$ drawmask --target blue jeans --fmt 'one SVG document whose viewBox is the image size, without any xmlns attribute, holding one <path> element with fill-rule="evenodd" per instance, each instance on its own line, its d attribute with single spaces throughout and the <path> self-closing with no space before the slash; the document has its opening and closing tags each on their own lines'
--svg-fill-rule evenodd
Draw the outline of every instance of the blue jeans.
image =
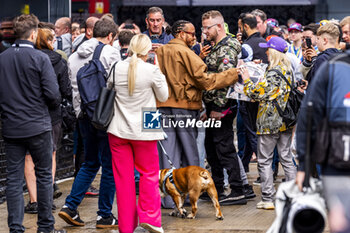
<svg viewBox="0 0 350 233">
<path fill-rule="evenodd" d="M 136 169 L 135 167 L 134 169 L 134 176 L 135 182 L 139 182 L 140 178 L 140 174 Z"/>
<path fill-rule="evenodd" d="M 37 226 L 38 224 L 38 232 L 49 232 L 53 230 L 55 221 L 51 211 L 53 199 L 52 176 L 52 136 L 50 131 L 48 131 L 38 135 L 26 138 L 18 138 L 14 139 L 4 138 L 5 142 L 5 148 L 7 160 L 7 186 L 6 193 L 8 213 L 8 225 L 11 233 L 24 232 L 26 228 L 22 225 L 24 214 L 23 183 L 24 173 L 25 155 L 28 150 L 31 155 L 35 166 L 35 170 L 37 189 L 38 217 Z"/>
<path fill-rule="evenodd" d="M 84 198 L 86 192 L 93 181 L 100 167 L 102 166 L 102 174 L 100 182 L 98 208 L 99 208 L 98 215 L 103 217 L 107 217 L 111 215 L 115 192 L 115 186 L 112 167 L 111 154 L 107 135 L 106 131 L 96 130 L 87 118 L 77 120 L 79 124 L 84 143 L 85 162 L 82 165 L 74 181 L 71 192 L 67 198 L 65 205 L 71 209 L 76 210 L 78 206 Z"/>
</svg>

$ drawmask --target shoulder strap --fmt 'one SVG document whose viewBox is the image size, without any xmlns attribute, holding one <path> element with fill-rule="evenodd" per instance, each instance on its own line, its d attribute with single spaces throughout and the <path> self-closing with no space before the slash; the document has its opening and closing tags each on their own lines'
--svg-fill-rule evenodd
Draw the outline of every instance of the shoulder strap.
<svg viewBox="0 0 350 233">
<path fill-rule="evenodd" d="M 106 44 L 100 43 L 99 44 L 95 49 L 92 59 L 92 60 L 97 59 L 99 59 L 103 48 L 105 45 Z"/>
<path fill-rule="evenodd" d="M 278 71 L 280 70 L 275 69 L 271 69 L 271 71 L 275 71 L 278 75 L 280 75 L 281 78 L 289 85 L 292 90 L 294 86 L 293 83 L 291 84 L 287 79 L 282 73 L 283 72 Z M 293 81 L 294 83 L 294 78 L 292 73 L 292 83 Z"/>
<path fill-rule="evenodd" d="M 288 85 L 289 85 L 291 89 L 291 93 L 293 90 L 293 85 L 294 87 L 293 83 L 292 86 L 287 79 L 279 70 L 275 69 L 271 69 L 271 71 L 275 71 L 287 84 Z M 275 98 L 272 102 L 275 106 L 277 109 L 279 113 L 283 113 L 283 111 L 281 107 L 279 105 L 276 99 Z M 292 73 L 292 81 L 294 84 L 294 78 Z"/>
<path fill-rule="evenodd" d="M 108 75 L 107 80 L 108 80 L 112 73 L 113 71 L 113 87 L 112 85 L 113 89 L 115 85 L 115 67 L 118 62 L 119 61 L 115 62 L 112 66 Z"/>
</svg>

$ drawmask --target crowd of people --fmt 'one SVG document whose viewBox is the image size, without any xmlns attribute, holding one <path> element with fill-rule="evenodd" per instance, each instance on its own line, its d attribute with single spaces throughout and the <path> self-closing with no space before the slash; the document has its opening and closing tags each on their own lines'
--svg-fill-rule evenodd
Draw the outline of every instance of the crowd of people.
<svg viewBox="0 0 350 233">
<path fill-rule="evenodd" d="M 161 198 L 159 191 L 159 169 L 194 165 L 209 168 L 218 194 L 219 205 L 243 205 L 256 196 L 247 178 L 252 161 L 257 163 L 259 177 L 253 184 L 261 186 L 261 200 L 255 208 L 266 210 L 274 210 L 275 184 L 280 162 L 284 171 L 285 181 L 295 180 L 301 190 L 305 169 L 306 137 L 306 103 L 312 101 L 315 105 L 312 145 L 317 141 L 316 132 L 326 115 L 330 121 L 343 123 L 342 135 L 336 134 L 337 139 L 345 143 L 339 153 L 345 153 L 342 164 L 349 160 L 350 136 L 346 135 L 349 130 L 349 102 L 342 98 L 350 98 L 349 81 L 336 72 L 331 76 L 328 65 L 333 58 L 350 48 L 350 16 L 338 21 L 328 20 L 302 25 L 291 18 L 286 25 L 280 25 L 277 19 L 270 18 L 260 9 L 242 13 L 237 20 L 238 32 L 235 36 L 228 31 L 227 22 L 219 11 L 211 10 L 202 14 L 201 39 L 196 39 L 196 28 L 190 21 L 178 20 L 172 26 L 166 25 L 164 13 L 160 7 L 150 7 L 145 18 L 147 30 L 143 32 L 129 19 L 118 27 L 111 14 L 87 18 L 83 27 L 65 16 L 54 23 L 40 22 L 35 15 L 22 15 L 12 19 L 4 19 L 1 23 L 0 64 L 0 112 L 8 166 L 6 195 L 8 212 L 8 226 L 11 232 L 24 232 L 23 219 L 24 213 L 38 213 L 38 232 L 63 233 L 67 231 L 55 229 L 52 209 L 57 209 L 52 200 L 62 195 L 55 181 L 56 151 L 63 129 L 67 124 L 62 114 L 65 104 L 72 103 L 75 116 L 75 178 L 70 192 L 58 215 L 71 226 L 85 226 L 77 209 L 86 195 L 98 196 L 97 228 L 119 228 L 119 232 L 132 233 L 138 225 L 152 232 L 164 232 L 161 221 L 161 208 L 175 208 L 172 197 Z M 329 209 L 331 232 L 350 232 L 350 207 L 348 198 L 350 170 L 348 165 L 338 166 L 326 160 L 317 164 L 314 175 L 325 180 L 325 191 Z M 103 73 L 109 74 L 105 85 L 115 90 L 114 115 L 106 130 L 96 129 L 87 110 L 91 104 L 84 103 L 81 82 L 82 69 L 92 60 L 98 60 Z M 145 109 L 155 109 L 152 121 L 158 117 L 160 125 L 186 120 L 205 121 L 209 119 L 220 122 L 219 127 L 195 128 L 167 127 L 160 131 L 146 131 L 143 118 Z M 296 91 L 306 94 L 300 110 L 297 124 L 288 124 L 277 109 L 285 109 L 294 86 Z M 246 67 L 245 63 L 268 64 L 263 79 L 254 81 Z M 229 87 L 240 82 L 249 100 L 227 98 Z M 24 205 L 21 177 L 25 177 L 30 197 L 29 204 Z M 99 191 L 91 185 L 101 167 L 102 171 Z M 111 213 L 115 195 L 117 201 L 118 219 Z M 233 122 L 236 121 L 238 148 L 234 145 Z M 327 101 L 329 92 L 340 100 Z M 200 199 L 211 200 L 204 192 Z M 341 106 L 346 111 L 334 111 Z M 162 142 L 162 149 L 158 148 L 158 141 Z"/>
</svg>

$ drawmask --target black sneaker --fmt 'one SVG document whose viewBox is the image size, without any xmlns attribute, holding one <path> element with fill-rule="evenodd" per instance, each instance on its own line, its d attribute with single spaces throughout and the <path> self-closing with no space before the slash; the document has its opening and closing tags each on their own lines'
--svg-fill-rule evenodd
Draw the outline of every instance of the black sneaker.
<svg viewBox="0 0 350 233">
<path fill-rule="evenodd" d="M 67 207 L 68 206 L 63 206 L 63 207 L 58 214 L 65 222 L 71 225 L 80 226 L 85 226 L 84 221 L 81 220 L 79 214 L 80 213 L 76 210 L 72 210 Z"/>
<path fill-rule="evenodd" d="M 207 192 L 205 192 L 198 198 L 205 201 L 211 201 L 211 199 Z M 221 198 L 225 197 L 224 193 L 222 192 L 223 193 L 218 193 L 218 200 L 223 199 Z"/>
<path fill-rule="evenodd" d="M 261 179 L 259 176 L 256 180 L 256 181 L 253 182 L 253 185 L 257 185 L 260 186 L 261 184 Z"/>
<path fill-rule="evenodd" d="M 247 184 L 248 185 L 244 185 L 243 190 L 245 198 L 248 199 L 255 198 L 256 196 L 256 195 L 253 190 L 253 187 L 251 185 Z"/>
<path fill-rule="evenodd" d="M 207 193 L 208 192 L 206 192 L 202 193 L 202 195 L 198 198 L 205 201 L 211 201 L 211 199 Z"/>
<path fill-rule="evenodd" d="M 38 206 L 37 202 L 35 202 L 31 203 L 30 200 L 27 205 L 25 207 L 24 212 L 30 214 L 37 214 L 38 212 Z"/>
<path fill-rule="evenodd" d="M 220 197 L 219 201 L 220 205 L 224 205 L 222 206 L 229 205 L 243 205 L 247 204 L 247 199 L 246 201 L 245 196 L 243 192 L 244 191 L 241 191 L 239 192 L 233 189 L 232 189 L 230 194 L 226 196 Z"/>
<path fill-rule="evenodd" d="M 55 230 L 53 230 L 49 233 L 67 233 L 67 231 L 63 229 L 61 230 L 53 229 Z M 41 233 L 45 233 L 43 232 L 38 232 Z"/>
<path fill-rule="evenodd" d="M 55 199 L 59 198 L 62 194 L 62 193 L 59 189 L 58 184 L 57 186 L 56 181 L 53 186 L 53 199 Z"/>
<path fill-rule="evenodd" d="M 90 197 L 98 197 L 99 193 L 99 190 L 92 186 L 90 186 L 87 191 L 86 190 L 85 196 Z"/>
<path fill-rule="evenodd" d="M 111 228 L 118 228 L 118 221 L 114 216 L 112 213 L 109 217 L 104 218 L 101 216 L 99 216 L 97 217 L 96 228 L 100 229 Z"/>
</svg>

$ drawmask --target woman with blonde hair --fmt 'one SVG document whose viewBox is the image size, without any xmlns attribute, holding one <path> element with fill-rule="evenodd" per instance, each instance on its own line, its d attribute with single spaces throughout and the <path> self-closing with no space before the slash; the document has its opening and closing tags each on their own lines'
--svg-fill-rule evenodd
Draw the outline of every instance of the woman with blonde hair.
<svg viewBox="0 0 350 233">
<path fill-rule="evenodd" d="M 148 53 L 152 48 L 152 44 L 148 36 L 143 34 L 139 34 L 134 36 L 130 41 L 128 58 L 115 65 L 115 75 L 109 78 L 108 85 L 113 85 L 113 77 L 115 82 L 114 86 L 116 93 L 114 109 L 114 116 L 108 128 L 110 146 L 112 154 L 113 171 L 115 180 L 118 211 L 119 231 L 123 233 L 130 233 L 134 231 L 139 222 L 141 226 L 153 232 L 163 232 L 161 225 L 161 209 L 160 195 L 158 186 L 159 172 L 159 160 L 157 148 L 157 140 L 164 139 L 162 131 L 148 131 L 143 128 L 145 111 L 152 110 L 153 124 L 157 123 L 158 111 L 155 110 L 156 106 L 156 99 L 162 102 L 166 101 L 168 97 L 168 87 L 165 77 L 161 72 L 158 66 L 146 63 Z M 138 205 L 136 205 L 136 199 L 134 175 L 134 166 L 140 172 L 139 193 Z"/>
<path fill-rule="evenodd" d="M 259 82 L 255 83 L 249 78 L 249 74 L 244 68 L 240 70 L 244 83 L 244 92 L 250 98 L 255 101 L 259 101 L 259 106 L 257 119 L 258 153 L 258 171 L 261 178 L 262 201 L 257 204 L 257 208 L 262 209 L 274 209 L 274 197 L 275 191 L 273 181 L 273 174 L 272 167 L 274 146 L 277 146 L 280 161 L 284 170 L 287 181 L 295 179 L 296 173 L 296 168 L 292 160 L 292 155 L 290 152 L 292 133 L 292 127 L 287 128 L 276 108 L 276 102 L 283 109 L 285 109 L 291 88 L 283 78 L 283 75 L 291 84 L 293 80 L 292 75 L 292 69 L 290 61 L 285 53 L 288 48 L 287 42 L 279 37 L 273 37 L 266 43 L 260 43 L 259 46 L 267 49 L 267 53 L 269 64 L 267 71 L 263 80 Z"/>
</svg>

